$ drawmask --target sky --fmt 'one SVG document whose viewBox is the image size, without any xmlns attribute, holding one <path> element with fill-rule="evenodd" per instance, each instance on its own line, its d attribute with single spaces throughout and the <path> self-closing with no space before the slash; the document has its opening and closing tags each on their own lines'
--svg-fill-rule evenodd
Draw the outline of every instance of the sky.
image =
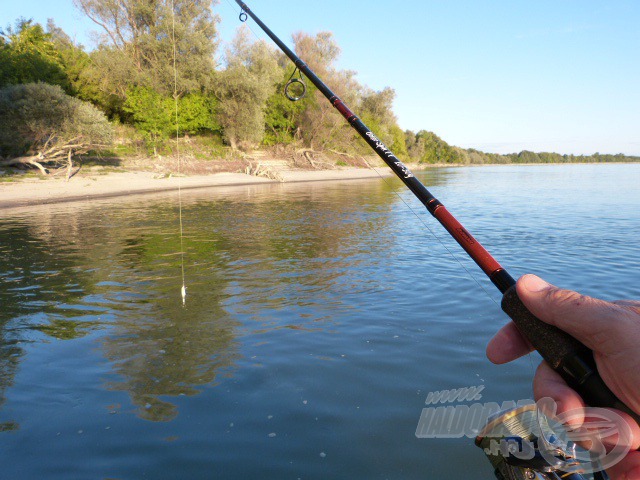
<svg viewBox="0 0 640 480">
<path fill-rule="evenodd" d="M 394 110 L 402 129 L 433 131 L 451 145 L 498 153 L 518 152 L 522 150 L 551 151 L 565 154 L 620 153 L 640 156 L 640 0 L 404 0 L 322 0 L 245 0 L 249 7 L 282 39 L 289 44 L 293 32 L 302 31 L 313 34 L 323 31 L 331 31 L 342 51 L 338 68 L 356 71 L 359 82 L 378 91 L 388 85 L 396 90 Z M 5 27 L 21 16 L 45 25 L 49 17 L 70 36 L 90 49 L 94 47 L 91 32 L 99 29 L 75 8 L 72 0 L 0 0 L 0 26 Z M 222 42 L 231 40 L 238 25 L 238 6 L 233 0 L 222 0 L 212 9 L 220 18 L 219 31 Z M 256 36 L 270 41 L 250 19 L 249 24 Z"/>
</svg>

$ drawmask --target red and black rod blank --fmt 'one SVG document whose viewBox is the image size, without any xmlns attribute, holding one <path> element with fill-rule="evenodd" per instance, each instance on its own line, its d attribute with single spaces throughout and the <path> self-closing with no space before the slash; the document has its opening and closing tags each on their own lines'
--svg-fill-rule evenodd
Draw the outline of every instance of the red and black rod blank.
<svg viewBox="0 0 640 480">
<path fill-rule="evenodd" d="M 614 395 L 606 385 L 598 373 L 592 351 L 572 337 L 560 330 L 541 321 L 528 311 L 517 295 L 515 288 L 515 281 L 509 274 L 489 253 L 431 193 L 374 133 L 346 106 L 342 100 L 329 89 L 301 59 L 291 50 L 256 16 L 244 2 L 235 0 L 242 9 L 240 20 L 245 21 L 248 14 L 297 67 L 300 72 L 306 76 L 342 115 L 376 153 L 406 185 L 491 280 L 503 295 L 502 308 L 512 319 L 520 331 L 549 364 L 555 370 L 581 395 L 587 404 L 596 407 L 613 407 L 631 414 L 640 425 L 640 416 L 631 410 Z"/>
</svg>

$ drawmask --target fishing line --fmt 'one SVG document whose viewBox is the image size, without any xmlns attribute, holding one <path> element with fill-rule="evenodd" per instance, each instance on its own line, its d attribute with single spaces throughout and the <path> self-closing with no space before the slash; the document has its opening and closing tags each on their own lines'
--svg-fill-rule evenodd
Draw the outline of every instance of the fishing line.
<svg viewBox="0 0 640 480">
<path fill-rule="evenodd" d="M 230 8 L 234 11 L 238 18 L 249 30 L 256 38 L 259 41 L 268 46 L 267 42 L 263 38 L 259 37 L 256 33 L 247 22 L 246 22 L 248 18 L 247 14 L 243 11 L 238 9 L 232 4 L 230 0 L 226 0 L 226 1 Z M 268 50 L 271 51 L 271 49 Z"/>
<path fill-rule="evenodd" d="M 406 201 L 391 185 L 384 176 L 363 157 L 362 158 L 369 169 L 374 171 L 385 183 L 417 219 L 448 253 L 462 268 L 468 275 L 481 289 L 491 300 L 494 304 L 498 305 L 497 301 L 491 295 L 488 291 L 463 263 L 435 233 L 425 221 Z M 260 37 L 251 27 L 247 21 L 247 15 L 242 9 L 238 10 L 231 2 L 231 0 L 225 0 L 229 6 L 236 14 L 241 22 L 244 23 L 257 40 L 267 46 L 267 49 L 277 61 L 277 56 L 265 39 Z M 297 72 L 301 80 L 303 75 L 298 68 L 295 68 L 288 82 L 297 80 L 294 77 Z M 298 100 L 302 95 L 291 98 L 285 91 L 285 95 L 289 100 L 294 101 Z M 306 87 L 303 82 L 304 90 L 306 93 Z"/>
<path fill-rule="evenodd" d="M 382 174 L 363 157 L 362 159 L 369 169 L 373 170 L 402 202 L 409 210 L 427 230 L 468 275 L 495 304 L 498 305 L 497 301 L 491 295 L 472 272 L 468 269 L 439 236 L 434 232 L 426 221 L 411 206 L 392 186 Z"/>
<path fill-rule="evenodd" d="M 363 161 L 369 169 L 374 171 L 418 220 L 431 235 L 445 250 L 452 259 L 456 262 L 495 305 L 500 306 L 495 298 L 491 295 L 487 289 L 478 279 L 462 262 L 445 243 L 443 239 L 436 235 L 436 234 L 423 217 L 418 214 L 412 207 L 381 173 L 362 156 Z M 230 0 L 225 1 L 238 17 L 240 21 L 246 25 L 246 26 L 256 39 L 267 47 L 267 51 L 277 60 L 277 56 L 265 39 L 260 37 L 251 27 L 247 21 L 247 14 L 242 10 L 237 9 Z M 297 71 L 302 80 L 302 74 L 296 66 L 289 80 L 291 82 Z M 528 355 L 531 372 L 535 371 L 531 353 Z M 285 94 L 289 100 L 294 101 L 299 98 L 291 98 L 287 95 L 285 89 Z M 304 89 L 306 92 L 306 87 L 303 82 Z"/>
<path fill-rule="evenodd" d="M 467 274 L 481 289 L 494 304 L 499 305 L 496 300 L 472 273 L 451 250 L 440 237 L 438 237 L 428 224 L 423 217 L 418 214 L 396 190 L 391 187 L 391 185 L 383 175 L 363 157 L 362 158 L 369 169 L 374 171 L 390 188 L 393 192 L 428 231 L 447 252 L 461 267 Z M 263 38 L 259 37 L 249 24 L 246 24 L 249 29 L 252 33 L 259 41 L 268 45 L 266 41 Z M 301 79 L 301 73 L 297 67 L 290 77 L 290 82 L 297 70 Z M 237 10 L 229 0 L 226 1 L 237 14 Z M 287 95 L 288 100 L 296 101 L 295 100 Z M 271 52 L 271 48 L 267 49 Z M 304 88 L 306 92 L 306 86 Z"/>
<path fill-rule="evenodd" d="M 431 228 L 424 218 L 418 214 L 404 198 L 398 193 L 381 173 L 362 156 L 362 159 L 369 169 L 373 170 L 384 182 L 427 230 L 460 266 L 467 274 L 480 288 L 495 305 L 500 306 L 495 299 L 478 279 L 462 262 L 446 244 Z M 530 352 L 527 356 L 532 377 L 535 374 L 536 368 L 533 362 L 533 352 Z"/>
<path fill-rule="evenodd" d="M 278 57 L 275 52 L 270 45 L 265 39 L 261 37 L 252 29 L 250 23 L 246 21 L 248 20 L 248 14 L 241 9 L 239 11 L 234 4 L 229 0 L 225 1 L 238 17 L 239 21 L 247 28 L 256 39 L 257 41 L 261 43 L 266 47 L 266 51 L 272 56 L 272 58 L 278 62 Z M 294 69 L 291 79 L 295 74 L 297 69 Z M 306 85 L 304 89 L 306 93 Z"/>
<path fill-rule="evenodd" d="M 586 403 L 596 407 L 613 407 L 628 413 L 640 423 L 640 416 L 623 403 L 609 388 L 599 374 L 592 350 L 565 332 L 541 320 L 528 310 L 518 295 L 516 288 L 516 281 L 508 272 L 473 236 L 394 154 L 304 62 L 241 0 L 235 0 L 242 9 L 263 31 L 340 113 L 349 124 L 366 142 L 371 148 L 391 169 L 423 204 L 429 212 L 456 241 L 483 271 L 502 294 L 501 308 L 511 317 L 520 332 L 534 347 L 554 370 L 571 386 L 578 392 Z"/>
<path fill-rule="evenodd" d="M 181 290 L 182 306 L 186 307 L 186 287 L 184 261 L 184 243 L 182 209 L 181 180 L 182 160 L 180 155 L 179 138 L 179 120 L 178 101 L 177 70 L 176 61 L 177 53 L 175 31 L 175 11 L 174 0 L 171 0 L 172 30 L 173 63 L 174 83 L 174 93 L 173 91 L 175 110 L 176 142 L 176 153 L 178 161 L 178 189 L 179 211 L 179 227 L 180 245 L 181 267 L 181 275 L 182 283 Z"/>
<path fill-rule="evenodd" d="M 362 156 L 362 159 L 369 169 L 373 170 L 384 182 L 427 230 L 448 253 L 460 266 L 467 274 L 480 288 L 495 305 L 499 306 L 498 302 L 495 299 L 478 279 L 462 262 L 446 244 L 431 228 L 424 218 L 418 214 L 404 198 L 398 193 L 381 173 Z M 529 364 L 529 368 L 532 376 L 535 374 L 536 368 L 533 362 L 533 352 L 530 352 L 527 356 Z"/>
</svg>

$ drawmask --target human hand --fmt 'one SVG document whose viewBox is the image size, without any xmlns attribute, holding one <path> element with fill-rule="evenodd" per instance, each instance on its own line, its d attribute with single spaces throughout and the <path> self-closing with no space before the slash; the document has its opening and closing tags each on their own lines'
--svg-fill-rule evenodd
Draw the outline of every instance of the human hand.
<svg viewBox="0 0 640 480">
<path fill-rule="evenodd" d="M 593 351 L 598 370 L 604 381 L 616 396 L 634 411 L 640 415 L 640 302 L 630 301 L 609 302 L 585 296 L 569 290 L 562 290 L 533 275 L 526 275 L 518 280 L 516 288 L 519 297 L 528 309 L 539 319 L 557 327 L 574 337 Z M 543 361 L 535 373 L 533 385 L 535 400 L 549 396 L 556 401 L 558 414 L 577 408 L 586 407 L 581 397 L 565 383 L 565 381 Z M 523 356 L 534 349 L 519 332 L 514 323 L 510 321 L 490 341 L 487 347 L 487 356 L 493 363 L 502 364 Z M 623 412 L 617 412 L 626 419 L 631 427 L 633 443 L 627 456 L 607 471 L 614 479 L 640 480 L 640 452 L 635 450 L 640 446 L 640 426 Z"/>
</svg>

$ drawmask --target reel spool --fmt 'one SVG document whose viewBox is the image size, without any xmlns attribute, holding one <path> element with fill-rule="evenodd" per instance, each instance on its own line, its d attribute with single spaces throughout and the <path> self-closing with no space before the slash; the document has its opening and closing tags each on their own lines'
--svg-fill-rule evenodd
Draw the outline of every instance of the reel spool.
<svg viewBox="0 0 640 480">
<path fill-rule="evenodd" d="M 603 470 L 597 471 L 598 462 L 584 463 L 584 458 L 590 458 L 589 452 L 572 441 L 563 439 L 566 428 L 561 424 L 550 419 L 538 410 L 537 404 L 531 404 L 498 413 L 492 416 L 475 440 L 476 445 L 482 449 L 494 468 L 494 472 L 498 480 L 608 480 L 608 476 Z M 592 468 L 582 468 L 588 466 Z"/>
</svg>

